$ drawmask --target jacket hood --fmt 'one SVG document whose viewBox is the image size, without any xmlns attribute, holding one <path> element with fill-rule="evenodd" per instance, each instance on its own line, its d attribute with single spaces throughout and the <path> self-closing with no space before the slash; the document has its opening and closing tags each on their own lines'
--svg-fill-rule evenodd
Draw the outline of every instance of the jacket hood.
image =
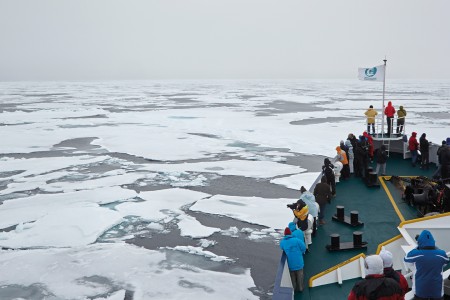
<svg viewBox="0 0 450 300">
<path fill-rule="evenodd" d="M 400 106 L 400 110 L 403 110 L 403 106 Z"/>
<path fill-rule="evenodd" d="M 421 234 L 419 236 L 417 242 L 418 240 L 418 244 L 419 248 L 431 247 L 435 247 L 435 242 L 434 238 L 431 233 L 427 230 L 423 230 Z"/>
<path fill-rule="evenodd" d="M 336 151 L 340 152 L 341 151 L 341 147 L 339 146 L 337 146 L 336 149 Z"/>
<path fill-rule="evenodd" d="M 367 138 L 369 135 L 365 130 L 363 133 L 363 136 Z"/>
<path fill-rule="evenodd" d="M 315 202 L 315 197 L 311 192 L 307 191 L 302 194 L 301 199 L 305 201 L 305 200 L 311 202 Z"/>
<path fill-rule="evenodd" d="M 415 137 L 417 136 L 417 133 L 416 132 L 412 132 L 412 136 Z"/>
<path fill-rule="evenodd" d="M 388 103 L 388 106 L 392 106 L 392 102 L 390 100 Z"/>
<path fill-rule="evenodd" d="M 297 230 L 296 224 L 294 222 L 290 222 L 288 225 L 288 227 L 291 231 L 292 232 L 296 230 Z"/>
<path fill-rule="evenodd" d="M 326 166 L 331 164 L 330 160 L 327 158 L 325 158 L 324 161 L 324 163 Z"/>
</svg>

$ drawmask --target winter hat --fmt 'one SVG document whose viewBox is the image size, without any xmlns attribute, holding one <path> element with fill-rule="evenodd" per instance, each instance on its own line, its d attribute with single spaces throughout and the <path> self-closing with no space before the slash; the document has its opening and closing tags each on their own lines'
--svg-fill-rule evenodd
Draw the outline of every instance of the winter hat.
<svg viewBox="0 0 450 300">
<path fill-rule="evenodd" d="M 383 261 L 383 264 L 384 268 L 392 267 L 393 263 L 393 256 L 391 252 L 387 250 L 383 249 L 385 248 L 383 247 L 379 254 Z"/>
<path fill-rule="evenodd" d="M 303 186 L 301 186 L 300 191 L 302 193 L 303 193 L 307 191 L 305 187 Z"/>
<path fill-rule="evenodd" d="M 365 267 L 366 275 L 379 275 L 383 274 L 384 271 L 383 262 L 382 258 L 378 255 L 370 255 L 365 258 Z"/>
<path fill-rule="evenodd" d="M 290 235 L 293 233 L 291 231 L 287 226 L 284 231 L 284 235 L 287 236 L 285 235 Z"/>
<path fill-rule="evenodd" d="M 446 141 L 444 139 L 442 142 L 442 145 L 446 145 Z"/>
</svg>

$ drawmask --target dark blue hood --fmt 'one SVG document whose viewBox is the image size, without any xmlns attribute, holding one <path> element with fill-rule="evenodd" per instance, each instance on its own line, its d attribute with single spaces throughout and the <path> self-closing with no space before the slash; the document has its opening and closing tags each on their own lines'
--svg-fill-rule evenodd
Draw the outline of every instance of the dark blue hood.
<svg viewBox="0 0 450 300">
<path fill-rule="evenodd" d="M 431 247 L 435 247 L 435 241 L 431 233 L 427 230 L 423 230 L 422 232 L 417 239 L 419 248 Z"/>
</svg>

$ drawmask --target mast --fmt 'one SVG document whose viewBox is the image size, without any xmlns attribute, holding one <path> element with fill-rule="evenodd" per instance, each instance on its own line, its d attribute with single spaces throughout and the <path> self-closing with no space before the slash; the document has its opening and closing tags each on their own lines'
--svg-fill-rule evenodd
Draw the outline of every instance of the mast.
<svg viewBox="0 0 450 300">
<path fill-rule="evenodd" d="M 384 63 L 384 70 L 383 87 L 382 105 L 382 128 L 381 126 L 382 133 L 382 137 L 384 134 L 384 125 L 385 119 L 384 115 L 385 105 L 385 86 L 386 70 L 386 66 L 387 60 L 385 56 Z"/>
</svg>

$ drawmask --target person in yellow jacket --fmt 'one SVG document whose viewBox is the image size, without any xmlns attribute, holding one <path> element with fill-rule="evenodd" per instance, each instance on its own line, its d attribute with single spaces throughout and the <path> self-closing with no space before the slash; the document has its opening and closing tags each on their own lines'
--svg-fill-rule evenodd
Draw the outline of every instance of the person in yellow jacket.
<svg viewBox="0 0 450 300">
<path fill-rule="evenodd" d="M 397 112 L 397 124 L 396 133 L 402 133 L 404 129 L 405 118 L 407 114 L 406 110 L 402 107 L 404 106 L 400 106 L 399 110 Z"/>
<path fill-rule="evenodd" d="M 367 118 L 367 131 L 370 135 L 370 127 L 372 127 L 372 135 L 376 134 L 375 133 L 375 118 L 377 115 L 378 114 L 376 110 L 373 109 L 373 105 L 370 105 L 369 109 L 365 112 L 365 114 Z"/>
</svg>

